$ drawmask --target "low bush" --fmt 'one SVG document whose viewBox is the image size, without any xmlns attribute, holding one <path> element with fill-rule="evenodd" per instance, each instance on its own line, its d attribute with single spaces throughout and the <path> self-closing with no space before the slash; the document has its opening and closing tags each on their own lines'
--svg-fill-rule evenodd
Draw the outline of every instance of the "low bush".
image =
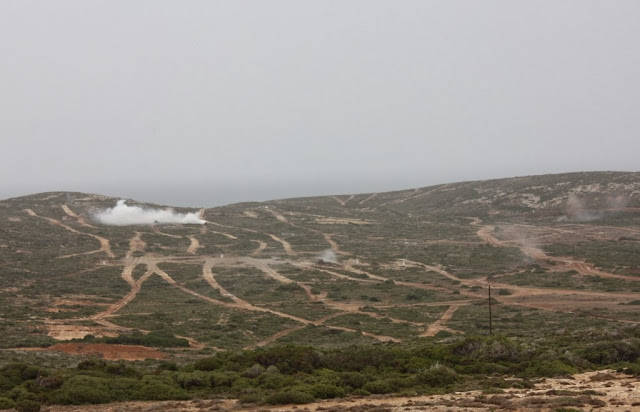
<svg viewBox="0 0 640 412">
<path fill-rule="evenodd" d="M 384 380 L 377 380 L 375 381 L 368 382 L 361 388 L 372 394 L 386 394 L 394 392 L 395 388 L 388 382 Z"/>
<path fill-rule="evenodd" d="M 310 394 L 305 392 L 294 390 L 289 390 L 287 391 L 274 393 L 266 398 L 265 402 L 272 405 L 285 404 L 304 404 L 314 402 L 315 398 Z"/>
<path fill-rule="evenodd" d="M 16 405 L 16 403 L 11 399 L 4 397 L 0 397 L 0 410 L 3 409 L 10 409 L 15 407 Z"/>
<path fill-rule="evenodd" d="M 437 365 L 419 373 L 416 377 L 416 381 L 423 384 L 433 387 L 442 387 L 453 384 L 459 380 L 457 373 L 452 369 L 441 365 Z"/>
<path fill-rule="evenodd" d="M 345 396 L 345 389 L 332 385 L 319 383 L 311 386 L 310 391 L 312 395 L 316 398 L 323 399 L 330 399 L 337 398 Z"/>
<path fill-rule="evenodd" d="M 20 400 L 16 403 L 15 408 L 17 412 L 39 412 L 41 409 L 41 404 L 38 402 L 33 400 L 27 399 L 23 399 L 21 400 Z"/>
</svg>

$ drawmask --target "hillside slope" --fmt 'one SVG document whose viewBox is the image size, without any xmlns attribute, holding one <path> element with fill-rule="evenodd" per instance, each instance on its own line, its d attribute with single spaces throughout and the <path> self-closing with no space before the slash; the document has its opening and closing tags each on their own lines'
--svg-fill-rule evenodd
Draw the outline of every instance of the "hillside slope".
<svg viewBox="0 0 640 412">
<path fill-rule="evenodd" d="M 191 350 L 251 348 L 291 342 L 328 346 L 383 342 L 412 342 L 488 331 L 486 295 L 489 282 L 495 291 L 494 328 L 510 336 L 533 337 L 543 328 L 554 331 L 597 330 L 639 323 L 640 272 L 640 173 L 590 172 L 458 183 L 395 192 L 276 200 L 262 203 L 244 203 L 203 210 L 177 209 L 178 213 L 194 212 L 208 224 L 101 225 L 95 218 L 96 212 L 113 207 L 118 199 L 79 193 L 45 193 L 0 201 L 0 289 L 3 347 L 40 346 L 74 338 L 131 335 L 134 331 L 167 333 L 189 340 Z M 131 201 L 127 204 L 151 208 L 158 206 Z"/>
</svg>

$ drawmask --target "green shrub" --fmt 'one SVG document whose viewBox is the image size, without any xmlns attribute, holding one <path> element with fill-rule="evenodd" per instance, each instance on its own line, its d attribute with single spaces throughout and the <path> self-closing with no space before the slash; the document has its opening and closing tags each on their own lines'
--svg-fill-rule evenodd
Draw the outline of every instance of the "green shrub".
<svg viewBox="0 0 640 412">
<path fill-rule="evenodd" d="M 172 362 L 164 361 L 160 363 L 157 368 L 158 370 L 177 371 L 178 369 L 178 365 L 174 362 Z"/>
<path fill-rule="evenodd" d="M 88 376 L 76 375 L 65 381 L 61 388 L 52 394 L 51 398 L 54 403 L 79 405 L 82 404 L 98 404 L 111 402 L 113 399 L 109 392 L 109 388 L 106 384 L 107 381 L 101 378 L 92 377 Z"/>
<path fill-rule="evenodd" d="M 282 373 L 289 374 L 297 372 L 303 372 L 310 373 L 316 368 L 320 367 L 320 362 L 319 355 L 313 347 L 287 345 L 260 350 L 255 353 L 254 357 L 255 361 L 264 367 L 275 365 Z"/>
<path fill-rule="evenodd" d="M 223 361 L 217 357 L 210 357 L 206 358 L 200 359 L 194 363 L 194 369 L 202 371 L 213 371 L 219 369 L 223 365 Z"/>
<path fill-rule="evenodd" d="M 295 383 L 295 378 L 291 377 L 293 376 L 278 374 L 265 374 L 260 375 L 259 382 L 259 386 L 264 389 L 281 389 L 290 386 Z"/>
<path fill-rule="evenodd" d="M 237 373 L 233 372 L 215 372 L 210 374 L 210 382 L 211 386 L 215 388 L 220 387 L 231 387 L 236 380 L 240 377 Z"/>
<path fill-rule="evenodd" d="M 256 378 L 260 376 L 261 374 L 265 372 L 265 368 L 261 365 L 259 364 L 255 364 L 249 368 L 246 369 L 242 374 L 242 376 L 249 378 Z"/>
<path fill-rule="evenodd" d="M 32 395 L 27 389 L 22 386 L 17 386 L 4 393 L 5 396 L 15 401 L 16 401 L 22 398 L 27 398 Z"/>
<path fill-rule="evenodd" d="M 15 407 L 16 405 L 16 403 L 11 399 L 4 397 L 0 397 L 0 410 L 3 409 L 10 409 Z"/>
<path fill-rule="evenodd" d="M 531 376 L 542 377 L 551 377 L 567 375 L 571 375 L 577 373 L 577 370 L 574 368 L 565 364 L 558 360 L 554 360 L 550 361 L 540 361 L 535 363 L 531 366 L 525 370 L 525 375 Z"/>
<path fill-rule="evenodd" d="M 315 399 L 312 395 L 308 393 L 295 390 L 289 390 L 282 392 L 278 392 L 267 397 L 265 401 L 268 404 L 274 405 L 283 404 L 304 404 L 313 402 Z"/>
<path fill-rule="evenodd" d="M 394 392 L 396 388 L 393 388 L 389 382 L 382 380 L 377 380 L 375 381 L 368 382 L 364 385 L 363 389 L 372 394 L 385 394 Z"/>
<path fill-rule="evenodd" d="M 176 377 L 176 381 L 181 388 L 188 390 L 192 388 L 206 387 L 210 386 L 210 378 L 205 372 L 199 371 L 189 372 L 178 373 Z"/>
<path fill-rule="evenodd" d="M 123 362 L 119 362 L 117 363 L 113 363 L 107 364 L 103 371 L 110 374 L 122 376 L 137 377 L 139 373 L 133 368 L 128 366 Z"/>
<path fill-rule="evenodd" d="M 2 375 L 0 375 L 0 393 L 4 392 L 14 387 L 17 382 L 13 383 L 11 380 L 6 377 Z"/>
<path fill-rule="evenodd" d="M 377 346 L 350 346 L 350 347 L 339 349 L 327 354 L 323 360 L 323 367 L 336 371 L 361 371 L 367 368 L 378 368 L 390 366 L 397 360 L 398 354 L 395 350 L 389 348 Z"/>
<path fill-rule="evenodd" d="M 584 349 L 583 356 L 589 361 L 596 364 L 602 365 L 620 362 L 634 362 L 640 358 L 640 341 L 635 339 L 631 341 L 622 341 L 602 342 L 591 345 Z"/>
<path fill-rule="evenodd" d="M 359 372 L 344 372 L 340 374 L 340 378 L 343 386 L 348 386 L 355 389 L 362 388 L 369 380 L 366 375 Z"/>
<path fill-rule="evenodd" d="M 38 402 L 33 400 L 27 399 L 21 399 L 16 403 L 15 408 L 17 412 L 39 412 L 41 409 L 41 404 Z"/>
<path fill-rule="evenodd" d="M 371 394 L 370 392 L 364 389 L 360 388 L 356 389 L 351 393 L 351 395 L 358 396 L 370 396 Z"/>
<path fill-rule="evenodd" d="M 456 372 L 452 369 L 443 366 L 437 365 L 426 370 L 416 375 L 416 381 L 422 384 L 425 384 L 432 387 L 443 387 L 457 382 L 459 378 Z"/>
<path fill-rule="evenodd" d="M 317 383 L 319 384 L 312 385 L 310 389 L 311 394 L 316 398 L 324 399 L 328 399 L 339 398 L 345 396 L 345 392 L 344 389 L 333 385 L 327 384 Z"/>
<path fill-rule="evenodd" d="M 239 398 L 239 403 L 244 404 L 255 404 L 260 403 L 262 402 L 264 398 L 264 394 L 261 392 L 255 391 L 257 392 L 254 392 L 242 395 Z"/>
<path fill-rule="evenodd" d="M 0 381 L 0 386 L 5 387 L 6 390 L 15 386 L 26 380 L 36 379 L 40 375 L 45 373 L 41 370 L 38 367 L 21 362 L 14 362 L 3 366 L 0 370 L 0 376 L 5 378 Z"/>
<path fill-rule="evenodd" d="M 77 367 L 78 370 L 103 370 L 107 367 L 106 361 L 105 361 L 101 359 L 88 359 L 79 363 Z"/>
<path fill-rule="evenodd" d="M 141 381 L 141 388 L 137 391 L 136 398 L 143 400 L 185 400 L 190 398 L 188 394 L 181 388 L 177 386 L 175 382 L 166 376 L 148 375 L 144 375 Z"/>
</svg>

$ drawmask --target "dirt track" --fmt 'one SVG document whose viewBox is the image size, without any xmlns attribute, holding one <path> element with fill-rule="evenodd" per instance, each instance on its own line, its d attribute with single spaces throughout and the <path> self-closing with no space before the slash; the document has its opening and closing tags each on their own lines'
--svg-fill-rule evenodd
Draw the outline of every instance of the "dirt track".
<svg viewBox="0 0 640 412">
<path fill-rule="evenodd" d="M 115 254 L 111 250 L 109 240 L 100 236 L 89 233 L 81 232 L 69 226 L 64 224 L 58 220 L 51 218 L 40 216 L 30 209 L 25 209 L 27 213 L 31 216 L 40 218 L 48 221 L 52 224 L 63 228 L 73 233 L 92 237 L 99 241 L 102 250 L 111 258 L 116 258 Z"/>
<path fill-rule="evenodd" d="M 396 323 L 406 323 L 424 332 L 420 336 L 434 336 L 439 331 L 458 332 L 446 326 L 457 309 L 485 298 L 484 291 L 469 290 L 475 286 L 486 286 L 486 278 L 467 279 L 459 278 L 441 267 L 403 259 L 403 266 L 421 268 L 426 272 L 433 272 L 469 288 L 458 291 L 471 299 L 458 301 L 403 304 L 393 305 L 373 305 L 383 307 L 448 306 L 439 319 L 431 323 L 412 322 L 361 310 L 362 303 L 327 299 L 327 294 L 313 294 L 309 285 L 298 282 L 310 302 L 322 303 L 336 312 L 319 320 L 311 320 L 255 305 L 236 296 L 225 289 L 215 280 L 214 266 L 238 265 L 255 267 L 267 276 L 283 284 L 289 284 L 293 281 L 279 272 L 276 265 L 286 263 L 304 270 L 317 270 L 337 278 L 363 283 L 385 283 L 389 278 L 371 273 L 360 266 L 347 263 L 338 264 L 335 268 L 315 265 L 303 256 L 308 252 L 294 252 L 290 244 L 276 235 L 258 232 L 252 229 L 238 228 L 210 222 L 214 225 L 268 237 L 281 244 L 287 257 L 276 260 L 258 257 L 269 247 L 263 240 L 250 240 L 259 246 L 247 256 L 219 258 L 196 255 L 201 243 L 194 235 L 185 235 L 191 242 L 186 251 L 189 256 L 179 255 L 168 255 L 160 256 L 146 252 L 147 245 L 142 239 L 142 232 L 136 232 L 129 242 L 129 250 L 125 258 L 112 264 L 123 265 L 122 278 L 130 285 L 130 290 L 124 297 L 89 319 L 101 325 L 101 333 L 116 333 L 127 329 L 114 324 L 112 317 L 135 298 L 148 278 L 156 274 L 173 287 L 211 304 L 239 310 L 268 313 L 283 318 L 295 321 L 298 325 L 280 331 L 261 341 L 253 343 L 247 347 L 257 347 L 269 344 L 284 336 L 310 325 L 323 325 L 327 320 L 347 314 L 359 314 Z M 512 295 L 495 297 L 502 303 L 554 311 L 569 311 L 551 303 L 548 299 L 563 300 L 590 299 L 594 302 L 604 299 L 610 299 L 615 303 L 637 299 L 637 293 L 623 293 L 529 287 L 493 282 L 492 286 L 510 291 Z M 599 270 L 587 263 L 566 257 L 554 257 L 546 255 L 541 249 L 509 240 L 500 240 L 494 234 L 495 226 L 483 225 L 481 219 L 473 218 L 471 224 L 479 227 L 477 231 L 478 238 L 495 247 L 518 246 L 526 255 L 542 264 L 549 259 L 564 268 L 571 268 L 582 274 L 636 281 L 640 278 L 612 274 Z M 202 265 L 202 278 L 214 289 L 224 296 L 230 298 L 232 302 L 212 298 L 192 290 L 177 282 L 157 265 L 164 262 L 185 263 Z M 37 215 L 32 209 L 25 209 L 29 215 L 45 220 L 80 236 L 89 236 L 100 241 L 101 249 L 62 257 L 93 254 L 103 252 L 114 259 L 108 240 L 92 233 L 82 232 L 55 219 Z M 273 209 L 267 209 L 279 222 L 321 235 L 334 252 L 339 252 L 339 247 L 330 234 L 294 223 Z M 414 282 L 394 281 L 397 285 L 420 289 L 447 292 L 452 291 L 445 287 Z M 396 337 L 378 335 L 345 327 L 324 325 L 329 328 L 355 332 L 383 341 L 400 342 Z M 58 322 L 51 324 L 51 330 L 58 328 L 58 337 L 70 335 L 80 326 L 68 325 Z M 136 281 L 131 274 L 138 265 L 146 265 L 147 272 Z M 552 228 L 557 233 L 572 234 L 573 228 Z M 414 192 L 400 201 L 428 194 L 430 192 Z M 65 214 L 79 221 L 80 217 L 64 206 Z M 231 239 L 239 239 L 230 233 L 211 231 Z M 174 238 L 185 237 L 162 233 L 155 227 L 154 232 Z M 142 253 L 143 257 L 133 258 L 134 252 Z M 398 262 L 387 264 L 400 269 Z M 538 239 L 549 235 L 541 234 Z M 85 333 L 77 329 L 78 334 Z M 349 202 L 353 197 L 342 202 Z M 345 273 L 357 275 L 352 277 Z M 193 345 L 201 345 L 193 341 Z"/>
<path fill-rule="evenodd" d="M 193 236 L 188 236 L 188 239 L 189 237 L 191 243 L 187 250 L 187 253 L 190 254 L 194 255 L 200 247 L 200 244 L 198 240 Z"/>
</svg>

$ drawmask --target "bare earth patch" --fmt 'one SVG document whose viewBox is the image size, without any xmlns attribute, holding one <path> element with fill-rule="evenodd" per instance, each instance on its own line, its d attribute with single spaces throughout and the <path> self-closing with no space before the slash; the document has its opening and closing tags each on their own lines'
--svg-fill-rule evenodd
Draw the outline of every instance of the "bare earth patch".
<svg viewBox="0 0 640 412">
<path fill-rule="evenodd" d="M 156 359 L 163 359 L 167 356 L 163 352 L 143 346 L 129 345 L 95 344 L 69 343 L 61 343 L 49 347 L 48 350 L 55 351 L 59 351 L 71 354 L 96 354 L 102 358 L 109 360 L 133 360 Z"/>
</svg>

